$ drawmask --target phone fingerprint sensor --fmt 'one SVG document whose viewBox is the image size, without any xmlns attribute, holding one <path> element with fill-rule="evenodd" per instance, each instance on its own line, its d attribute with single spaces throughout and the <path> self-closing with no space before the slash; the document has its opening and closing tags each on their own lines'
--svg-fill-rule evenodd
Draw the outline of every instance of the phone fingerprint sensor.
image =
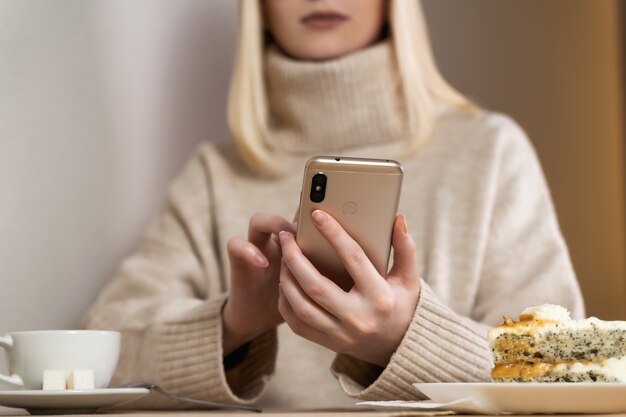
<svg viewBox="0 0 626 417">
<path fill-rule="evenodd" d="M 342 209 L 343 213 L 350 215 L 352 215 L 356 213 L 358 209 L 358 205 L 353 201 L 349 201 L 344 203 Z"/>
</svg>

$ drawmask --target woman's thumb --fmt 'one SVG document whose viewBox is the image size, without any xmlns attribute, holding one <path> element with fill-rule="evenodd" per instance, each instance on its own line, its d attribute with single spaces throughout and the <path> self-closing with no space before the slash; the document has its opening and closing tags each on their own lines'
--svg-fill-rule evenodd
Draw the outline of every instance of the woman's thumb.
<svg viewBox="0 0 626 417">
<path fill-rule="evenodd" d="M 392 270 L 388 274 L 402 279 L 408 282 L 414 282 L 419 280 L 419 274 L 417 266 L 417 259 L 415 242 L 409 234 L 405 216 L 401 215 L 396 217 L 393 229 L 392 244 L 394 250 Z"/>
</svg>

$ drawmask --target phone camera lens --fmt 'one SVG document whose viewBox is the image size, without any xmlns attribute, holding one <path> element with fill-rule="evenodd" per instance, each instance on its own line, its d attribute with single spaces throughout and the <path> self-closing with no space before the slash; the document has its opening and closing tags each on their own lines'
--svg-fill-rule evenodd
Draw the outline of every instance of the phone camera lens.
<svg viewBox="0 0 626 417">
<path fill-rule="evenodd" d="M 326 188 L 327 178 L 323 173 L 318 173 L 313 176 L 311 189 L 310 196 L 311 201 L 318 203 L 324 200 Z"/>
</svg>

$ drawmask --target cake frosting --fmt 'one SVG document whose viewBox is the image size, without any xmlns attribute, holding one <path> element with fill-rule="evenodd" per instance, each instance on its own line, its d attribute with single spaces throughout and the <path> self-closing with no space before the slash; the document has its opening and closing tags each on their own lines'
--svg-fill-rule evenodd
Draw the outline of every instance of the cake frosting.
<svg viewBox="0 0 626 417">
<path fill-rule="evenodd" d="M 551 304 L 544 304 L 544 305 L 529 307 L 524 310 L 520 314 L 520 321 L 531 320 L 543 320 L 559 322 L 567 322 L 571 320 L 570 314 L 568 310 L 562 306 Z"/>
</svg>

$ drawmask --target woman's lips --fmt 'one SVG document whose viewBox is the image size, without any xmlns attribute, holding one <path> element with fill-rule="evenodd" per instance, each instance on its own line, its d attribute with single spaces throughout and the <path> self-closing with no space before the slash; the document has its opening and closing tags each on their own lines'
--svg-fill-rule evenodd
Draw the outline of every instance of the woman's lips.
<svg viewBox="0 0 626 417">
<path fill-rule="evenodd" d="M 308 27 L 314 29 L 332 29 L 346 22 L 349 18 L 346 16 L 336 12 L 326 11 L 321 12 L 314 12 L 307 15 L 301 18 L 301 22 Z"/>
</svg>

